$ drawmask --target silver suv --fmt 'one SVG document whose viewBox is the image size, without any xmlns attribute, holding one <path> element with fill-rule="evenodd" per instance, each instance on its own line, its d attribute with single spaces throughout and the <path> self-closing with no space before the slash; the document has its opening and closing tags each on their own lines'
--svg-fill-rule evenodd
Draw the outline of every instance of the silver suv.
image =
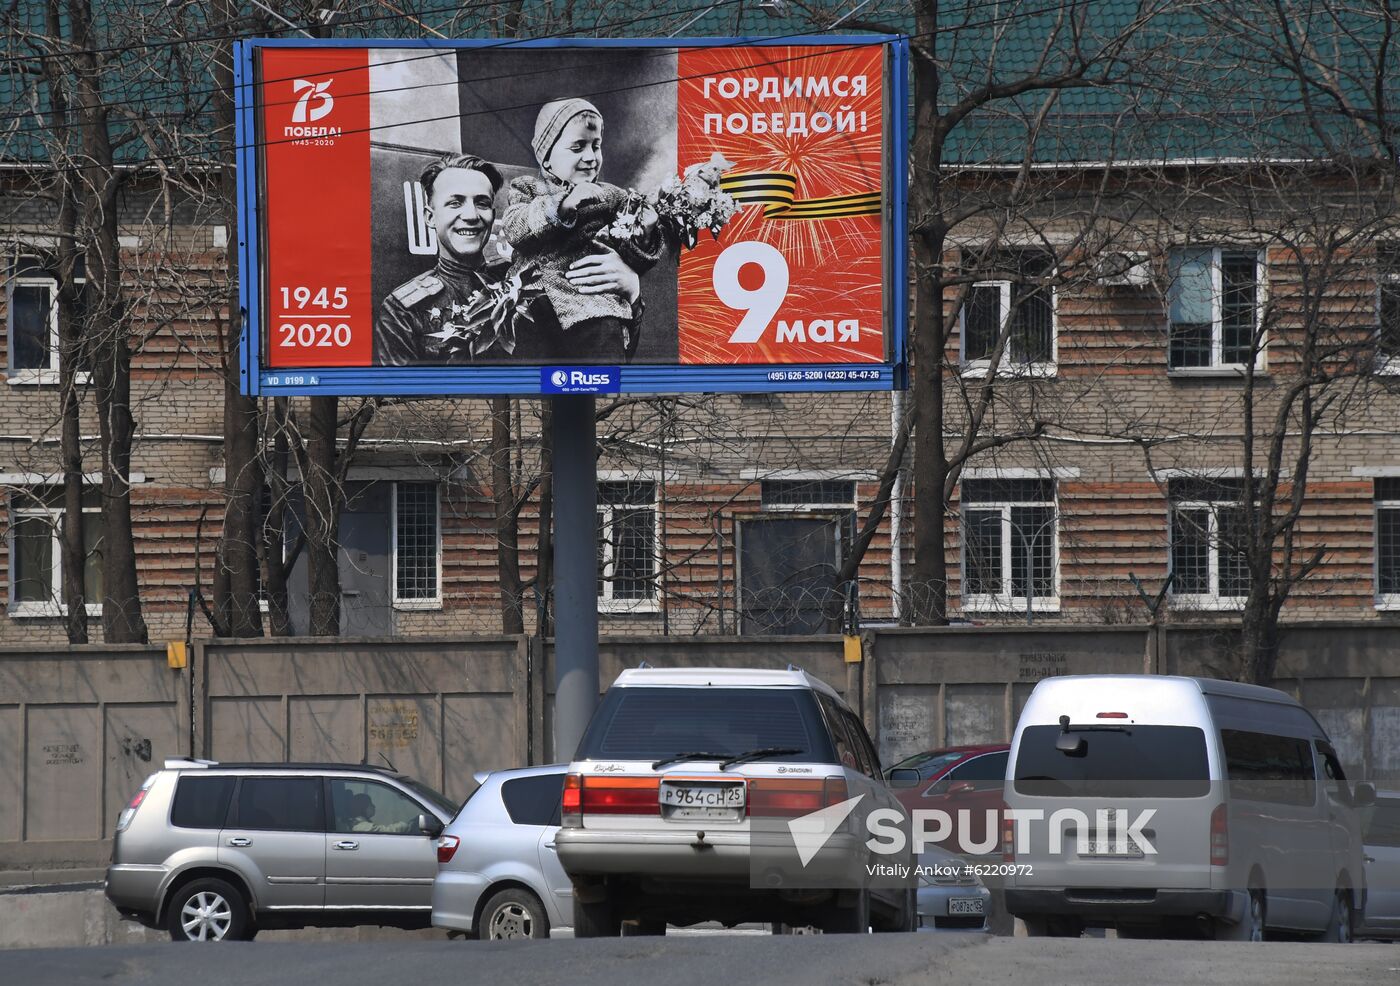
<svg viewBox="0 0 1400 986">
<path fill-rule="evenodd" d="M 368 765 L 227 763 L 182 759 L 167 760 L 163 769 L 149 776 L 118 819 L 112 861 L 106 873 L 106 896 L 123 916 L 168 930 L 173 940 L 251 940 L 260 928 L 375 924 L 419 929 L 430 924 L 432 883 L 437 871 L 436 839 L 456 809 L 445 796 L 411 777 Z"/>
<path fill-rule="evenodd" d="M 854 885 L 843 879 L 823 883 L 830 872 L 857 873 L 866 863 L 865 816 L 878 809 L 902 816 L 898 800 L 884 782 L 877 755 L 862 722 L 830 686 L 800 670 L 641 669 L 622 671 L 595 712 L 569 768 L 562 795 L 562 826 L 555 837 L 559 858 L 574 885 L 575 937 L 663 933 L 668 924 L 768 922 L 778 926 L 815 926 L 826 932 L 912 931 L 916 917 L 913 886 Z M 819 853 L 801 860 L 800 873 L 783 861 L 806 816 L 833 808 L 844 821 L 821 841 Z"/>
</svg>

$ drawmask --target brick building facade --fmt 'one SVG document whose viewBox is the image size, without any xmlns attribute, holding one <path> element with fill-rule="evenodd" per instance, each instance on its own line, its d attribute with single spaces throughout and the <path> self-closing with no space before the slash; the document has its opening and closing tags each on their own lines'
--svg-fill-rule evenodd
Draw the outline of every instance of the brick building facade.
<svg viewBox="0 0 1400 986">
<path fill-rule="evenodd" d="M 996 390 L 985 432 L 1040 420 L 1038 435 L 970 460 L 944 519 L 950 617 L 975 621 L 1131 622 L 1148 616 L 1134 578 L 1150 596 L 1174 572 L 1168 620 L 1235 621 L 1248 582 L 1231 541 L 1242 487 L 1244 413 L 1253 411 L 1262 438 L 1277 396 L 1297 378 L 1299 312 L 1324 319 L 1355 360 L 1313 436 L 1296 543 L 1322 560 L 1285 605 L 1284 618 L 1400 619 L 1400 269 L 1386 234 L 1349 248 L 1328 268 L 1253 217 L 1203 214 L 1183 206 L 1090 255 L 1064 217 L 1041 224 L 1035 234 L 965 232 L 949 263 L 971 273 L 945 295 L 951 325 L 946 402 L 952 432 L 965 418 L 964 400 L 990 376 Z M 711 396 L 614 403 L 600 422 L 600 624 L 606 633 L 790 632 L 833 629 L 843 591 L 832 579 L 842 551 L 875 497 L 893 429 L 892 394 Z M 192 588 L 212 593 L 223 496 L 221 345 L 228 233 L 195 210 L 173 225 L 148 221 L 150 203 L 132 202 L 122 239 L 128 287 L 139 301 L 133 373 L 133 507 L 142 604 L 154 639 L 183 636 Z M 501 624 L 486 404 L 483 400 L 384 401 L 348 473 L 350 500 L 340 529 L 345 634 L 496 632 Z M 0 642 L 62 640 L 56 488 L 61 470 L 53 320 L 52 233 L 42 214 L 11 207 L 4 239 L 6 280 L 0 353 Z M 862 618 L 892 621 L 921 590 L 910 582 L 917 462 L 907 462 L 899 552 L 892 552 L 889 513 L 859 567 Z M 539 404 L 516 402 L 516 469 L 522 489 L 538 477 Z M 521 515 L 522 574 L 533 576 L 538 498 L 528 498 Z M 1284 427 L 1282 499 L 1299 468 L 1301 431 Z M 292 573 L 293 626 L 306 629 L 305 567 Z M 87 462 L 95 464 L 97 426 L 88 394 L 82 427 Z M 1252 333 L 1262 340 L 1249 402 L 1242 362 Z M 90 543 L 100 543 L 102 505 L 92 487 Z M 1002 364 L 992 368 L 986 354 L 998 330 L 1007 338 Z M 525 626 L 534 627 L 535 592 L 526 589 Z M 1176 174 L 1158 189 L 1185 189 L 1191 182 Z M 18 178 L 8 202 L 27 201 Z"/>
</svg>

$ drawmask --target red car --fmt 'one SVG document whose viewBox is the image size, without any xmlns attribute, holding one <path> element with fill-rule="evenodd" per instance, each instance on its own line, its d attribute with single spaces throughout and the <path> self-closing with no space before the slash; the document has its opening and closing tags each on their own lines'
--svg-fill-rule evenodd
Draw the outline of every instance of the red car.
<svg viewBox="0 0 1400 986">
<path fill-rule="evenodd" d="M 894 765 L 889 772 L 915 770 L 920 777 L 917 783 L 908 783 L 909 774 L 901 773 L 902 782 L 893 788 L 897 798 L 907 809 L 938 809 L 947 813 L 952 823 L 949 835 L 935 843 L 945 850 L 966 854 L 974 847 L 985 847 L 987 853 L 998 852 L 1003 788 L 1010 748 L 1006 743 L 950 747 L 916 754 Z M 967 810 L 967 832 L 961 832 L 961 810 Z"/>
</svg>

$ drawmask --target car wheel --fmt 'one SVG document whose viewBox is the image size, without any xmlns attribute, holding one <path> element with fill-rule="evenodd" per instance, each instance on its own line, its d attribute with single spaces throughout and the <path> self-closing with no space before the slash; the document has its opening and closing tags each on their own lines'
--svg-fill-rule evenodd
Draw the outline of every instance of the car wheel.
<svg viewBox="0 0 1400 986">
<path fill-rule="evenodd" d="M 858 892 L 854 903 L 846 907 L 834 902 L 827 910 L 826 915 L 820 926 L 824 934 L 864 934 L 870 931 L 870 898 L 869 891 L 863 889 Z"/>
<path fill-rule="evenodd" d="M 913 932 L 917 930 L 918 924 L 916 893 L 913 888 L 908 888 L 901 894 L 899 907 L 892 912 L 876 914 L 872 910 L 871 921 L 872 930 L 878 933 L 885 932 Z"/>
<path fill-rule="evenodd" d="M 1248 900 L 1244 917 L 1239 923 L 1233 924 L 1217 921 L 1214 928 L 1216 940 L 1252 941 L 1259 942 L 1264 940 L 1267 912 L 1267 898 L 1264 889 L 1252 883 L 1248 891 Z"/>
<path fill-rule="evenodd" d="M 1321 941 L 1335 943 L 1349 943 L 1353 941 L 1354 933 L 1354 914 L 1350 890 L 1338 889 L 1334 895 L 1327 928 L 1322 935 Z"/>
<path fill-rule="evenodd" d="M 483 940 L 498 940 L 549 937 L 549 923 L 542 904 L 535 894 L 523 888 L 508 888 L 491 896 L 482 909 L 478 929 L 478 937 Z"/>
<path fill-rule="evenodd" d="M 623 922 L 619 933 L 625 937 L 638 937 L 665 936 L 667 928 L 666 922 L 661 920 L 638 920 Z"/>
<path fill-rule="evenodd" d="M 574 927 L 575 938 L 619 937 L 621 931 L 621 921 L 615 908 L 611 901 L 606 900 L 594 903 L 585 903 L 575 896 L 573 903 Z"/>
<path fill-rule="evenodd" d="M 251 927 L 247 902 L 241 892 L 228 882 L 213 878 L 196 879 L 182 887 L 172 896 L 167 912 L 167 928 L 173 941 L 208 941 L 239 940 L 248 937 Z"/>
</svg>

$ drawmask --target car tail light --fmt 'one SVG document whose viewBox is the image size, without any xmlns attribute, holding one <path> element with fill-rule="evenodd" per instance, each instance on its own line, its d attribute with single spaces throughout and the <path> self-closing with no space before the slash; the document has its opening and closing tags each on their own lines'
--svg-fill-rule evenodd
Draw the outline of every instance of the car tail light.
<svg viewBox="0 0 1400 986">
<path fill-rule="evenodd" d="M 1101 712 L 1097 714 L 1096 718 L 1103 719 L 1128 719 L 1129 717 L 1127 713 L 1123 712 Z"/>
<path fill-rule="evenodd" d="M 844 777 L 811 778 L 778 778 L 765 777 L 749 779 L 748 812 L 751 817 L 796 817 L 845 801 L 849 795 Z"/>
<path fill-rule="evenodd" d="M 591 775 L 579 777 L 579 814 L 643 815 L 647 814 L 658 815 L 660 811 L 659 794 L 659 778 L 654 776 L 602 776 Z"/>
<path fill-rule="evenodd" d="M 566 774 L 562 795 L 561 808 L 561 825 L 567 827 L 577 827 L 581 825 L 581 775 L 574 773 Z"/>
<path fill-rule="evenodd" d="M 1227 866 L 1229 859 L 1228 814 L 1226 804 L 1222 803 L 1216 806 L 1210 817 L 1210 864 L 1214 866 Z"/>
<path fill-rule="evenodd" d="M 437 860 L 440 865 L 450 862 L 458 848 L 460 843 L 459 837 L 450 835 L 442 835 L 437 842 Z"/>
<path fill-rule="evenodd" d="M 1014 862 L 1016 858 L 1014 838 L 1015 833 L 1014 820 L 1009 814 L 1009 806 L 1003 801 L 1000 807 L 1000 819 L 1002 850 L 1002 858 L 1004 862 Z"/>
<path fill-rule="evenodd" d="M 152 774 L 148 777 L 130 800 L 126 808 L 122 810 L 117 821 L 116 832 L 123 832 L 130 824 L 137 810 L 144 801 L 150 788 L 154 783 L 156 775 Z"/>
</svg>

